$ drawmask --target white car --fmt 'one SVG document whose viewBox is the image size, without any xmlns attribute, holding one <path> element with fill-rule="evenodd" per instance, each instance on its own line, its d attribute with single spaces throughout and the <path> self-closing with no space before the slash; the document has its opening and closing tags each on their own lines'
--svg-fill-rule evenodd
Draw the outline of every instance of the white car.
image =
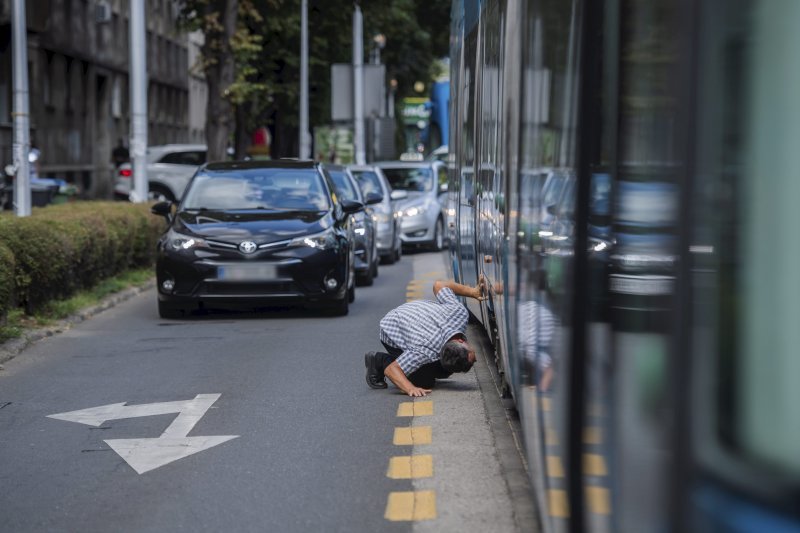
<svg viewBox="0 0 800 533">
<path fill-rule="evenodd" d="M 381 169 L 373 165 L 349 165 L 349 169 L 356 179 L 364 195 L 371 193 L 376 193 L 382 196 L 382 201 L 371 206 L 376 224 L 376 236 L 378 252 L 384 262 L 390 264 L 399 260 L 402 254 L 401 228 L 399 214 L 395 209 L 396 201 L 407 199 L 407 193 L 403 191 L 393 191 Z"/>
<path fill-rule="evenodd" d="M 185 188 L 199 166 L 206 162 L 207 146 L 199 144 L 169 144 L 171 145 L 151 146 L 147 148 L 147 163 L 148 195 L 150 199 L 161 201 L 176 201 L 180 199 Z M 132 167 L 130 163 L 125 163 L 119 167 L 114 188 L 114 194 L 117 199 L 128 200 L 133 190 L 133 178 Z"/>
<path fill-rule="evenodd" d="M 422 246 L 438 250 L 443 249 L 447 237 L 444 222 L 445 217 L 439 197 L 447 191 L 447 170 L 445 165 L 439 161 L 420 161 L 416 162 L 397 161 L 375 163 L 384 173 L 393 191 L 406 191 L 407 199 L 397 202 L 396 209 L 401 214 L 401 239 L 404 247 Z"/>
</svg>

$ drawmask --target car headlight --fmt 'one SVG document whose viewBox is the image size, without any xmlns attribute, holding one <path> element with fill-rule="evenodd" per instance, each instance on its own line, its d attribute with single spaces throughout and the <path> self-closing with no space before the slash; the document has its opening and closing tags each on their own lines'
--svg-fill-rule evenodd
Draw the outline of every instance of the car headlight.
<svg viewBox="0 0 800 533">
<path fill-rule="evenodd" d="M 330 249 L 336 247 L 337 243 L 332 228 L 323 232 L 315 234 L 298 237 L 291 241 L 290 246 L 301 245 L 322 250 Z"/>
<path fill-rule="evenodd" d="M 424 214 L 427 209 L 427 205 L 419 205 L 415 206 L 409 207 L 402 211 L 402 216 L 407 217 L 412 217 Z"/>
<path fill-rule="evenodd" d="M 374 216 L 374 220 L 379 223 L 384 224 L 391 222 L 393 218 L 391 214 L 381 213 L 375 213 Z"/>
<path fill-rule="evenodd" d="M 173 231 L 171 231 L 167 237 L 167 244 L 170 249 L 176 251 L 183 251 L 206 246 L 206 241 L 198 237 L 190 236 Z"/>
</svg>

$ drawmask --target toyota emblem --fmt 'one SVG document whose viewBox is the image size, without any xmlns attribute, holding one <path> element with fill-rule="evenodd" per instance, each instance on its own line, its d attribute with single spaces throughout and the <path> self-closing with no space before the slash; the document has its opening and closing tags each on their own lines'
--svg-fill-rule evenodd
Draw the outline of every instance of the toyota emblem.
<svg viewBox="0 0 800 533">
<path fill-rule="evenodd" d="M 254 242 L 250 241 L 245 241 L 239 244 L 239 250 L 245 254 L 250 254 L 257 250 L 257 246 Z"/>
</svg>

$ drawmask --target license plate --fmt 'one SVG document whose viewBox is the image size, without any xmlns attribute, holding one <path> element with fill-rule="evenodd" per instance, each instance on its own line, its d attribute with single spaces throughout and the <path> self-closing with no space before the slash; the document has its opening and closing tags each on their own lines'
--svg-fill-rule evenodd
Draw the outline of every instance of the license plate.
<svg viewBox="0 0 800 533">
<path fill-rule="evenodd" d="M 254 281 L 275 279 L 277 276 L 277 268 L 273 265 L 256 264 L 252 265 L 241 265 L 219 266 L 217 272 L 217 278 L 221 280 L 230 281 Z"/>
</svg>

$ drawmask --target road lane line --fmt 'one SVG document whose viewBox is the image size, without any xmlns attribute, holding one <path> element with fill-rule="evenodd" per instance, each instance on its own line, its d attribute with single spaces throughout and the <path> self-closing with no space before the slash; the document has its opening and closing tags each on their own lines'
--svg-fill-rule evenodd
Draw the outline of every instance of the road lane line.
<svg viewBox="0 0 800 533">
<path fill-rule="evenodd" d="M 397 416 L 401 417 L 428 416 L 433 415 L 433 401 L 420 401 L 418 402 L 401 402 L 398 407 Z"/>
<path fill-rule="evenodd" d="M 556 489 L 548 489 L 548 498 L 549 512 L 550 516 L 560 518 L 569 518 L 569 510 L 566 490 Z"/>
<path fill-rule="evenodd" d="M 417 426 L 413 427 L 399 427 L 395 429 L 393 440 L 393 445 L 418 445 L 431 444 L 432 440 L 432 428 L 429 426 Z"/>
<path fill-rule="evenodd" d="M 560 457 L 552 455 L 546 456 L 547 464 L 547 473 L 549 477 L 556 478 L 564 478 L 564 471 L 563 466 L 561 462 Z"/>
<path fill-rule="evenodd" d="M 584 474 L 591 476 L 606 476 L 608 472 L 605 461 L 602 455 L 585 453 L 583 456 L 583 462 Z"/>
<path fill-rule="evenodd" d="M 433 459 L 431 455 L 414 455 L 410 456 L 398 456 L 390 458 L 389 467 L 387 473 L 387 477 L 394 479 L 409 479 L 428 478 L 433 476 Z"/>
<path fill-rule="evenodd" d="M 406 492 L 390 492 L 385 513 L 385 519 L 392 521 L 418 521 L 435 519 L 437 515 L 436 510 L 436 499 L 434 491 L 421 491 L 415 492 L 410 491 Z"/>
<path fill-rule="evenodd" d="M 609 515 L 610 513 L 610 495 L 608 489 L 602 487 L 586 486 L 586 493 L 589 510 L 594 514 Z"/>
<path fill-rule="evenodd" d="M 585 444 L 590 444 L 597 445 L 602 443 L 602 429 L 599 427 L 586 427 L 584 430 L 583 440 Z"/>
</svg>

